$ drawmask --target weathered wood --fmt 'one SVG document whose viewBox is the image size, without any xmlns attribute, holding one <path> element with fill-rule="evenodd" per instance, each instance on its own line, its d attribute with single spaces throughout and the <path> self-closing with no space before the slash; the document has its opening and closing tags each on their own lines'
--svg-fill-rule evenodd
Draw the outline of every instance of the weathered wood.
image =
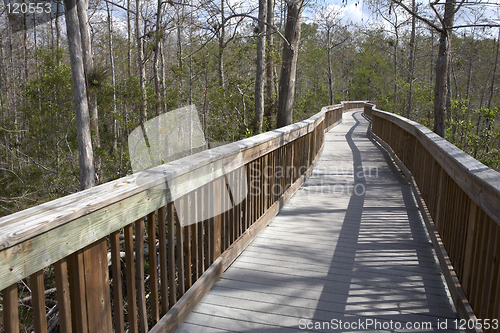
<svg viewBox="0 0 500 333">
<path fill-rule="evenodd" d="M 168 260 L 168 278 L 169 300 L 170 306 L 172 306 L 176 303 L 177 299 L 176 276 L 175 267 L 175 226 L 174 207 L 174 203 L 172 202 L 166 206 L 167 216 L 168 246 L 167 256 Z"/>
<path fill-rule="evenodd" d="M 167 244 L 166 207 L 161 207 L 158 211 L 158 227 L 159 249 L 159 265 L 160 273 L 161 295 L 161 317 L 167 312 L 169 307 L 168 288 L 168 283 Z M 156 321 L 160 320 L 158 318 Z"/>
<path fill-rule="evenodd" d="M 3 321 L 4 325 L 5 333 L 19 333 L 18 301 L 18 297 L 17 292 L 18 292 L 17 283 L 2 290 L 3 302 Z"/>
<path fill-rule="evenodd" d="M 213 247 L 213 260 L 217 259 L 220 256 L 222 247 L 222 218 L 221 214 L 217 214 L 214 218 L 213 223 L 213 233 L 211 234 Z M 222 177 L 213 182 L 213 189 L 214 207 L 224 208 L 222 206 L 223 182 Z"/>
<path fill-rule="evenodd" d="M 76 333 L 88 333 L 88 327 L 87 315 L 86 296 L 85 281 L 84 272 L 84 260 L 83 251 L 79 250 L 73 254 L 68 258 L 68 264 L 69 268 L 68 271 L 70 287 L 71 310 L 72 326 L 72 331 Z"/>
<path fill-rule="evenodd" d="M 120 234 L 118 230 L 110 235 L 110 244 L 111 252 L 112 268 L 111 272 L 112 276 L 113 302 L 113 307 L 114 311 L 113 313 L 114 327 L 115 331 L 120 332 L 125 332 L 124 323 L 123 294 L 121 267 L 120 247 L 119 238 Z"/>
<path fill-rule="evenodd" d="M 148 250 L 149 270 L 150 280 L 149 278 L 151 297 L 151 315 L 154 322 L 157 322 L 159 319 L 159 307 L 160 303 L 159 299 L 158 282 L 158 270 L 156 246 L 156 228 L 155 213 L 151 213 L 147 215 L 147 220 Z"/>
<path fill-rule="evenodd" d="M 59 318 L 59 327 L 61 332 L 68 333 L 72 332 L 71 325 L 71 316 L 70 295 L 68 278 L 67 267 L 67 259 L 62 259 L 54 264 L 55 275 L 57 292 L 58 308 Z"/>
<path fill-rule="evenodd" d="M 183 228 L 184 240 L 183 248 L 182 252 L 184 253 L 185 287 L 186 290 L 190 288 L 192 284 L 192 251 L 191 244 L 192 240 L 191 235 L 191 225 L 188 225 Z M 186 200 L 187 202 L 187 197 Z"/>
<path fill-rule="evenodd" d="M 199 211 L 198 213 L 199 203 L 198 190 L 195 190 L 190 194 L 191 210 L 192 235 L 192 278 L 194 283 L 198 279 L 201 274 L 199 270 L 199 252 L 200 242 L 201 238 L 198 231 L 200 224 L 198 221 L 199 219 Z"/>
<path fill-rule="evenodd" d="M 144 234 L 145 228 L 144 223 L 144 219 L 141 219 L 135 222 L 135 248 L 136 264 L 135 275 L 137 291 L 137 297 L 139 320 L 139 331 L 143 333 L 148 333 L 148 324 L 146 306 L 144 272 Z"/>
<path fill-rule="evenodd" d="M 185 296 L 180 299 L 169 311 L 166 315 L 162 317 L 158 323 L 149 331 L 152 333 L 157 333 L 164 332 L 169 333 L 175 331 L 185 317 L 191 312 L 193 307 L 199 302 L 221 275 L 223 271 L 222 258 L 219 257 L 193 286 L 193 287 L 188 290 Z"/>
<path fill-rule="evenodd" d="M 198 242 L 197 247 L 198 245 L 198 266 L 196 280 L 203 274 L 204 270 L 204 235 L 203 202 L 203 192 L 204 188 L 201 188 L 195 192 L 195 196 L 196 212 L 196 217 L 198 234 L 197 236 Z"/>
<path fill-rule="evenodd" d="M 129 331 L 132 333 L 138 333 L 137 305 L 136 300 L 136 291 L 134 257 L 133 230 L 133 224 L 128 224 L 124 229 L 125 238 L 126 266 L 126 281 L 127 289 L 128 319 Z"/>
<path fill-rule="evenodd" d="M 176 250 L 177 278 L 177 282 L 178 288 L 177 290 L 179 298 L 183 296 L 186 290 L 185 286 L 186 286 L 184 259 L 184 236 L 183 229 L 181 226 L 180 216 L 179 212 L 182 208 L 184 199 L 178 199 L 175 204 L 176 209 L 175 222 L 175 228 Z"/>
<path fill-rule="evenodd" d="M 29 280 L 32 293 L 33 320 L 34 327 L 36 332 L 45 333 L 47 332 L 47 326 L 45 306 L 44 281 L 43 271 L 38 271 L 31 275 Z"/>
</svg>

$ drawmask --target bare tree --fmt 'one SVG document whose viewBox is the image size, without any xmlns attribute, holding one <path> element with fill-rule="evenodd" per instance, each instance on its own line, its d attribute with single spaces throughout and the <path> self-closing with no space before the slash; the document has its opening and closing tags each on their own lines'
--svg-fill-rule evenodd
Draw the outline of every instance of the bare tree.
<svg viewBox="0 0 500 333">
<path fill-rule="evenodd" d="M 79 153 L 80 183 L 80 189 L 83 190 L 94 186 L 95 182 L 95 178 L 90 122 L 87 94 L 84 66 L 78 15 L 77 10 L 77 4 L 75 0 L 64 0 L 66 24 L 71 66 L 75 109 L 77 125 L 77 133 Z"/>
<path fill-rule="evenodd" d="M 264 111 L 264 89 L 265 55 L 266 26 L 267 6 L 267 0 L 259 0 L 259 12 L 257 34 L 257 64 L 256 68 L 255 91 L 255 107 L 254 130 L 255 133 L 262 133 L 262 126 Z"/>
<path fill-rule="evenodd" d="M 325 45 L 327 53 L 327 76 L 330 100 L 330 104 L 334 104 L 334 75 L 332 65 L 332 49 L 346 42 L 349 37 L 345 27 L 340 26 L 340 12 L 335 7 L 323 9 L 319 13 L 319 24 L 325 34 Z M 336 36 L 338 40 L 334 40 Z"/>
<path fill-rule="evenodd" d="M 416 26 L 416 17 L 412 14 L 411 32 L 409 46 L 410 47 L 409 56 L 408 78 L 407 81 L 409 85 L 408 100 L 406 110 L 406 118 L 410 119 L 412 104 L 413 82 L 414 76 L 415 54 L 415 48 Z M 416 12 L 416 5 L 415 0 L 412 0 L 412 12 Z"/>
<path fill-rule="evenodd" d="M 157 116 L 162 113 L 161 88 L 159 70 L 160 65 L 161 49 L 161 41 L 163 37 L 163 32 L 161 28 L 162 21 L 162 17 L 163 1 L 159 0 L 157 2 L 156 24 L 155 41 L 154 53 L 153 74 L 155 87 L 156 107 L 156 112 Z"/>
<path fill-rule="evenodd" d="M 96 91 L 90 91 L 89 89 L 93 84 L 95 71 L 94 66 L 89 24 L 88 11 L 88 7 L 89 3 L 88 0 L 77 0 L 77 6 L 81 40 L 81 44 L 83 55 L 84 68 L 87 88 L 88 101 L 90 117 L 91 134 L 93 138 L 92 143 L 94 149 L 99 148 L 100 146 L 98 120 L 97 97 Z M 96 158 L 94 162 L 95 163 L 96 179 L 100 178 L 101 163 L 100 158 Z"/>
<path fill-rule="evenodd" d="M 267 45 L 266 56 L 266 102 L 267 108 L 265 111 L 265 116 L 271 124 L 273 112 L 275 105 L 274 73 L 275 69 L 274 64 L 274 59 L 273 55 L 274 51 L 274 38 L 273 29 L 271 28 L 274 24 L 274 0 L 267 0 L 267 13 L 266 36 Z"/>
<path fill-rule="evenodd" d="M 418 13 L 409 8 L 400 0 L 391 0 L 400 6 L 409 13 L 433 28 L 440 34 L 438 55 L 436 65 L 436 75 L 434 93 L 434 132 L 442 137 L 445 137 L 446 124 L 446 114 L 447 110 L 446 105 L 448 97 L 448 81 L 451 46 L 451 35 L 453 27 L 455 14 L 466 0 L 462 0 L 457 6 L 457 0 L 445 0 L 444 7 L 444 13 L 441 14 L 437 6 L 440 3 L 436 2 L 429 3 L 440 24 L 436 24 L 433 20 L 422 16 Z"/>
<path fill-rule="evenodd" d="M 116 118 L 117 111 L 116 98 L 116 79 L 114 57 L 113 37 L 112 22 L 112 18 L 108 2 L 106 2 L 107 15 L 108 31 L 109 56 L 110 60 L 111 74 L 111 81 L 113 92 L 113 107 L 112 111 L 113 117 L 113 138 L 112 151 L 117 151 L 118 131 L 118 122 Z"/>
<path fill-rule="evenodd" d="M 301 30 L 301 19 L 304 0 L 285 0 L 287 7 L 287 14 L 285 28 L 285 38 L 289 43 L 285 42 L 283 46 L 282 63 L 280 77 L 277 122 L 277 128 L 283 127 L 292 123 L 292 115 L 295 89 L 296 73 L 298 55 Z"/>
<path fill-rule="evenodd" d="M 144 59 L 144 47 L 143 43 L 142 22 L 142 5 L 141 0 L 136 0 L 136 8 L 135 23 L 136 39 L 138 51 L 138 57 L 137 61 L 139 70 L 141 96 L 140 109 L 141 123 L 144 123 L 147 119 L 147 109 L 146 100 L 147 100 L 145 83 L 146 77 Z"/>
</svg>

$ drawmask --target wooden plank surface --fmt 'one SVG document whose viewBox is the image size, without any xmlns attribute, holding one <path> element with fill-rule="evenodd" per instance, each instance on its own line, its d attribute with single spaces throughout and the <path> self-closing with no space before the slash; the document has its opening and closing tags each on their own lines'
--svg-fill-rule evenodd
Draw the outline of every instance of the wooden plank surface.
<svg viewBox="0 0 500 333">
<path fill-rule="evenodd" d="M 358 112 L 344 114 L 344 121 L 326 135 L 324 151 L 312 176 L 270 224 L 234 262 L 179 328 L 176 332 L 250 332 L 299 332 L 304 322 L 377 321 L 381 324 L 392 322 L 402 324 L 431 323 L 431 331 L 439 331 L 437 325 L 447 320 L 449 331 L 453 331 L 450 324 L 457 316 L 450 299 L 431 244 L 410 187 L 385 152 L 367 137 L 367 121 Z M 372 327 L 370 331 L 391 331 Z"/>
</svg>

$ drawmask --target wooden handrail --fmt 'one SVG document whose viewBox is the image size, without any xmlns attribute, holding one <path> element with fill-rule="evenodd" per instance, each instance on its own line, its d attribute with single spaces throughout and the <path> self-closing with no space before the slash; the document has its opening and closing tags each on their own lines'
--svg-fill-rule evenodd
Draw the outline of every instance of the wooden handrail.
<svg viewBox="0 0 500 333">
<path fill-rule="evenodd" d="M 4 328 L 6 332 L 17 332 L 20 326 L 17 309 L 18 285 L 28 277 L 33 298 L 32 307 L 35 331 L 46 332 L 47 320 L 44 298 L 44 282 L 55 279 L 57 290 L 60 331 L 91 332 L 98 326 L 102 332 L 111 330 L 112 321 L 115 331 L 146 331 L 155 325 L 152 331 L 169 331 L 175 328 L 221 273 L 278 211 L 309 175 L 323 146 L 325 132 L 341 121 L 343 111 L 363 107 L 364 102 L 345 102 L 324 109 L 305 121 L 187 157 L 1 218 L 0 223 L 0 286 L 3 298 Z M 108 276 L 108 251 L 111 257 L 111 276 Z M 126 302 L 129 315 L 123 315 Z M 148 249 L 148 255 L 143 255 L 143 248 Z M 286 172 L 275 172 L 279 167 Z M 145 272 L 150 275 L 146 282 Z"/>
<path fill-rule="evenodd" d="M 500 174 L 481 163 L 422 125 L 397 115 L 376 109 L 374 105 L 366 103 L 364 109 L 365 115 L 372 119 L 372 136 L 389 151 L 412 184 L 419 204 L 435 247 L 453 299 L 459 315 L 471 323 L 478 318 L 491 320 L 500 318 L 500 272 L 499 268 L 500 254 Z M 477 332 L 482 330 L 479 326 L 468 330 Z"/>
</svg>

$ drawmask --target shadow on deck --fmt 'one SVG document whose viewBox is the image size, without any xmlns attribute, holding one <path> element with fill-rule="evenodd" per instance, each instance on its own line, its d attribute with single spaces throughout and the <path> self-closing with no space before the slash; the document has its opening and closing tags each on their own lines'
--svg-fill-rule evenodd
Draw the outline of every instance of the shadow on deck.
<svg viewBox="0 0 500 333">
<path fill-rule="evenodd" d="M 455 327 L 456 313 L 450 301 L 438 263 L 409 184 L 394 164 L 387 152 L 369 137 L 369 123 L 359 111 L 345 113 L 343 123 L 333 128 L 325 137 L 325 148 L 311 177 L 271 223 L 237 259 L 183 323 L 177 332 L 277 332 L 316 331 L 354 331 L 358 330 L 419 332 L 424 331 L 444 331 L 445 325 L 451 332 Z"/>
</svg>

